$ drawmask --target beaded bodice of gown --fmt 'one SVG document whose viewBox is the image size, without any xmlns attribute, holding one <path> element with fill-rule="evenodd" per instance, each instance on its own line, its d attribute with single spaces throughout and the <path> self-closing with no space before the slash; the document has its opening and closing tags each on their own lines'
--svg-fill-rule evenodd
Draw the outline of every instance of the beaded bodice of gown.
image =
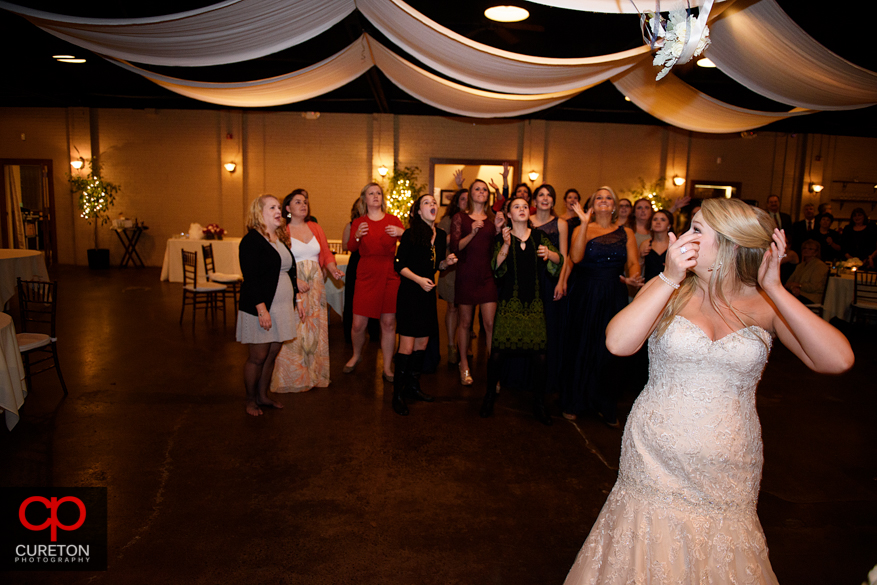
<svg viewBox="0 0 877 585">
<path fill-rule="evenodd" d="M 752 326 L 712 341 L 698 326 L 678 315 L 660 338 L 653 334 L 649 344 L 650 377 L 648 383 L 634 404 L 623 436 L 619 483 L 656 503 L 700 514 L 754 512 L 758 495 L 763 458 L 760 425 L 755 406 L 755 392 L 770 351 L 771 336 L 760 327 Z"/>
<path fill-rule="evenodd" d="M 611 278 L 617 280 L 619 274 L 623 272 L 627 257 L 627 250 L 626 245 L 627 235 L 623 227 L 618 227 L 616 230 L 594 238 L 588 241 L 583 259 L 577 265 L 582 274 L 590 278 L 606 279 Z"/>
</svg>

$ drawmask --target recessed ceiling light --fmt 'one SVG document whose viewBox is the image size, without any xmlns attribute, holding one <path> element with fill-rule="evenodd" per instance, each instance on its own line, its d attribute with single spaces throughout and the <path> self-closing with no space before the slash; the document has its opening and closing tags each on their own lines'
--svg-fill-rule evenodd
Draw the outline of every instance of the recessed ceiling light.
<svg viewBox="0 0 877 585">
<path fill-rule="evenodd" d="M 484 13 L 487 18 L 499 22 L 517 22 L 525 20 L 529 17 L 529 13 L 526 9 L 516 6 L 500 5 L 486 9 Z"/>
<path fill-rule="evenodd" d="M 87 59 L 81 58 L 61 58 L 56 60 L 60 61 L 58 62 L 71 63 L 85 63 Z"/>
<path fill-rule="evenodd" d="M 716 64 L 711 61 L 710 59 L 706 58 L 702 58 L 697 61 L 697 65 L 701 67 L 708 68 L 715 68 Z"/>
<path fill-rule="evenodd" d="M 57 59 L 71 59 L 76 57 L 74 55 L 60 54 L 58 55 L 53 55 L 52 58 Z"/>
</svg>

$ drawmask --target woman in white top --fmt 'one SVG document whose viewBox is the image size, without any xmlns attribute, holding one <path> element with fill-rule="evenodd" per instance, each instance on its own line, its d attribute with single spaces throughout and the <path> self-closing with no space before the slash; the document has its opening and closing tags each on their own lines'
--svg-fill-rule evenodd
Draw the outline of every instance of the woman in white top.
<svg viewBox="0 0 877 585">
<path fill-rule="evenodd" d="M 344 275 L 338 268 L 323 231 L 317 223 L 305 221 L 309 214 L 308 195 L 304 189 L 297 189 L 284 199 L 283 207 L 287 220 L 287 230 L 290 237 L 290 247 L 296 260 L 297 280 L 304 315 L 297 325 L 295 338 L 284 343 L 278 355 L 272 377 L 271 390 L 278 393 L 306 391 L 314 387 L 327 387 L 330 382 L 329 370 L 328 311 L 325 290 L 325 271 L 331 273 L 334 278 L 341 279 Z"/>
</svg>

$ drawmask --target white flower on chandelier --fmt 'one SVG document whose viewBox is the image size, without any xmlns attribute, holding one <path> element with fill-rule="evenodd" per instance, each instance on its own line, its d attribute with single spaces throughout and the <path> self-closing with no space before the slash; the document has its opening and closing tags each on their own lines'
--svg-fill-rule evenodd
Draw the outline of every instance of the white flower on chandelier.
<svg viewBox="0 0 877 585">
<path fill-rule="evenodd" d="M 669 22 L 666 27 L 661 46 L 654 56 L 653 65 L 664 67 L 657 75 L 656 80 L 660 80 L 677 64 L 687 63 L 690 59 L 701 54 L 710 45 L 709 28 L 704 24 L 702 34 L 698 34 L 699 26 L 696 18 L 683 10 L 669 12 Z M 650 26 L 658 26 L 658 35 L 660 35 L 661 25 L 659 16 L 650 20 Z M 690 49 L 692 44 L 697 44 L 692 53 Z M 680 59 L 684 53 L 689 53 L 684 59 Z"/>
</svg>

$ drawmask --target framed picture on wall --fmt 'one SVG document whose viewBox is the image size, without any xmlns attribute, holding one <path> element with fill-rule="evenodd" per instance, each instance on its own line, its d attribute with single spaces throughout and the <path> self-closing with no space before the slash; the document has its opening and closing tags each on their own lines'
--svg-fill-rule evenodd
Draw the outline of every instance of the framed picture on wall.
<svg viewBox="0 0 877 585">
<path fill-rule="evenodd" d="M 439 205 L 442 207 L 447 207 L 451 202 L 456 191 L 455 190 L 441 189 L 440 192 Z"/>
</svg>

